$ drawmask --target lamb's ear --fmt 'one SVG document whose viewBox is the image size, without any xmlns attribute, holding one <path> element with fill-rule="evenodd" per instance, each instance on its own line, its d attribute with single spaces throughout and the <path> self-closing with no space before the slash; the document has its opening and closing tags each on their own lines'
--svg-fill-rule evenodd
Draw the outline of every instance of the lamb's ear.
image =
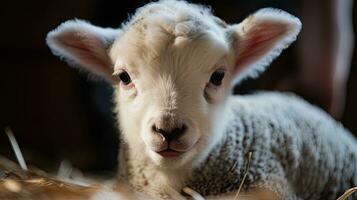
<svg viewBox="0 0 357 200">
<path fill-rule="evenodd" d="M 234 72 L 235 77 L 233 84 L 238 82 L 243 79 L 249 77 L 255 77 L 266 68 L 265 67 L 271 63 L 273 59 L 279 55 L 283 49 L 287 48 L 296 38 L 301 28 L 301 23 L 299 19 L 281 10 L 269 8 L 265 8 L 260 10 L 247 18 L 239 24 L 232 26 L 234 36 L 235 64 Z"/>
<path fill-rule="evenodd" d="M 66 60 L 71 66 L 79 66 L 87 71 L 104 78 L 108 81 L 112 83 L 116 82 L 115 78 L 112 76 L 113 70 L 113 65 L 107 52 L 108 49 L 120 32 L 120 30 L 118 30 L 107 28 L 101 28 L 90 24 L 81 20 L 71 20 L 61 24 L 58 28 L 48 33 L 46 40 L 48 45 L 54 54 Z"/>
</svg>

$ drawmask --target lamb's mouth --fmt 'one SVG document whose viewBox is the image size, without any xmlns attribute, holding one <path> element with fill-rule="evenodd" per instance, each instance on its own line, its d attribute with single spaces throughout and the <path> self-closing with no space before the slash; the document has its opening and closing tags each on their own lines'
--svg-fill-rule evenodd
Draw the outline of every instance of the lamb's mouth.
<svg viewBox="0 0 357 200">
<path fill-rule="evenodd" d="M 166 149 L 162 151 L 157 152 L 158 154 L 164 157 L 177 157 L 183 154 L 184 152 L 177 151 L 169 148 Z"/>
<path fill-rule="evenodd" d="M 178 140 L 174 140 L 170 141 L 165 141 L 156 145 L 152 145 L 150 149 L 157 154 L 165 158 L 177 158 L 181 157 L 185 154 L 189 152 L 193 148 L 196 143 L 188 143 L 182 142 Z"/>
</svg>

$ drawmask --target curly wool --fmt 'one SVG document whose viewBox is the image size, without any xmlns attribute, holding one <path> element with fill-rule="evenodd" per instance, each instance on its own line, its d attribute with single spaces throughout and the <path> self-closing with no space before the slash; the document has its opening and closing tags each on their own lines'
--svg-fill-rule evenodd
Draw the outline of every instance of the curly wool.
<svg viewBox="0 0 357 200">
<path fill-rule="evenodd" d="M 246 96 L 232 97 L 228 103 L 231 109 L 231 120 L 225 132 L 224 138 L 215 148 L 204 162 L 194 171 L 190 180 L 187 185 L 203 195 L 217 195 L 237 191 L 247 161 L 246 156 L 249 151 L 253 153 L 250 167 L 245 185 L 250 188 L 263 188 L 273 190 L 283 199 L 319 199 L 330 200 L 335 199 L 347 189 L 357 185 L 357 143 L 355 138 L 339 123 L 335 121 L 323 111 L 309 104 L 296 96 L 282 93 L 262 93 Z"/>
</svg>

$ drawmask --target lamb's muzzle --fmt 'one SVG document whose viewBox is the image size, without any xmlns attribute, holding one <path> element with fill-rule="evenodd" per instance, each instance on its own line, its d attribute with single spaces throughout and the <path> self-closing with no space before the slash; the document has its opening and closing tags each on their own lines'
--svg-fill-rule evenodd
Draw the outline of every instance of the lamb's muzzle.
<svg viewBox="0 0 357 200">
<path fill-rule="evenodd" d="M 171 123 L 165 117 L 154 121 L 151 130 L 152 137 L 154 141 L 155 146 L 153 148 L 154 151 L 165 157 L 177 156 L 189 150 L 193 146 L 195 142 L 190 142 L 190 145 L 186 142 L 179 140 L 183 135 L 187 133 L 188 129 L 187 125 L 183 124 Z"/>
</svg>

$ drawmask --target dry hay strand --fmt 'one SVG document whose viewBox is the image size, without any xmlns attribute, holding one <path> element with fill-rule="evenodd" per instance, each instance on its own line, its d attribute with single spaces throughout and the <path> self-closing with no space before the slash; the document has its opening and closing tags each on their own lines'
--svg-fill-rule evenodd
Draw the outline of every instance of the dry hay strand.
<svg viewBox="0 0 357 200">
<path fill-rule="evenodd" d="M 12 131 L 9 127 L 6 127 L 5 130 L 4 130 L 8 137 L 15 154 L 19 164 L 23 170 L 28 170 L 28 168 L 25 161 L 19 146 Z"/>
<path fill-rule="evenodd" d="M 347 200 L 351 195 L 357 191 L 357 187 L 353 187 L 353 188 L 348 189 L 342 196 L 337 199 L 338 200 Z"/>
<path fill-rule="evenodd" d="M 240 194 L 242 189 L 245 182 L 246 176 L 248 175 L 248 171 L 250 167 L 251 160 L 252 154 L 252 152 L 249 152 L 248 156 L 248 160 L 244 173 L 242 180 L 240 184 L 237 192 L 235 196 L 234 200 L 238 200 Z"/>
</svg>

